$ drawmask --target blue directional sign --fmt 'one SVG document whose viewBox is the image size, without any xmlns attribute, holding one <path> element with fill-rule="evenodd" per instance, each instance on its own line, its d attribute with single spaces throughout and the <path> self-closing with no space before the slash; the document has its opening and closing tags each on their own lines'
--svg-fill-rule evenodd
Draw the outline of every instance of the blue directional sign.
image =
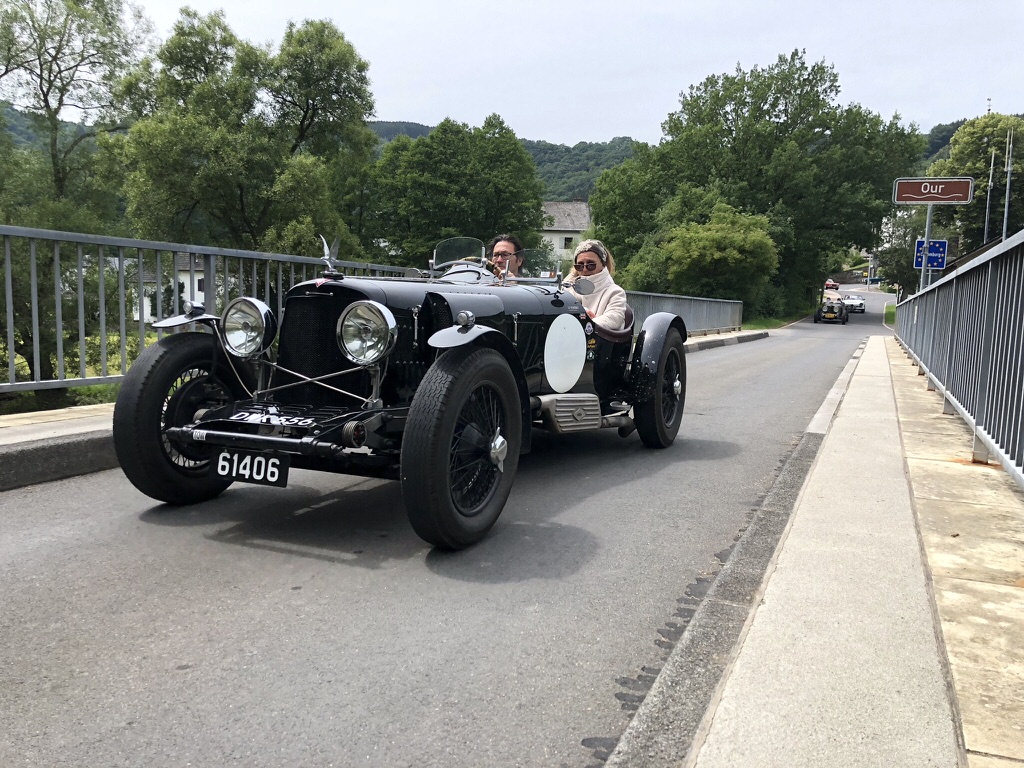
<svg viewBox="0 0 1024 768">
<path fill-rule="evenodd" d="M 946 260 L 947 248 L 948 241 L 944 240 L 929 240 L 926 266 L 930 269 L 944 269 Z M 923 268 L 923 263 L 924 239 L 918 239 L 916 243 L 914 267 L 918 269 Z"/>
</svg>

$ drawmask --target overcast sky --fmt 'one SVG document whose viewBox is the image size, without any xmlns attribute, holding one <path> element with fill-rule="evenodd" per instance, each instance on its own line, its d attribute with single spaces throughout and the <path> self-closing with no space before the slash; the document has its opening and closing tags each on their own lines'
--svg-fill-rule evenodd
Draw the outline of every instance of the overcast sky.
<svg viewBox="0 0 1024 768">
<path fill-rule="evenodd" d="M 993 112 L 1024 114 L 1024 0 L 589 0 L 440 0 L 434 3 L 415 0 L 137 0 L 155 25 L 158 38 L 166 39 L 182 5 L 205 14 L 220 9 L 235 34 L 254 43 L 278 42 L 289 20 L 331 19 L 368 63 L 377 119 L 415 122 L 433 126 L 446 117 L 478 127 L 489 114 L 497 112 L 520 138 L 572 145 L 580 141 L 603 142 L 621 135 L 654 144 L 662 138 L 661 123 L 678 107 L 680 94 L 709 76 L 768 66 L 797 49 L 804 50 L 808 64 L 824 60 L 839 74 L 841 105 L 856 103 L 888 120 L 897 114 L 905 125 L 915 122 L 924 133 L 936 125 Z"/>
</svg>

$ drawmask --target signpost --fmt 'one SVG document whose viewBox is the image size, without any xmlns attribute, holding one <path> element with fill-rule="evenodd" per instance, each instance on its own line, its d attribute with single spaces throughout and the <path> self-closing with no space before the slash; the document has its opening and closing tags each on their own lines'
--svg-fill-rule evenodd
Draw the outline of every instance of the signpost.
<svg viewBox="0 0 1024 768">
<path fill-rule="evenodd" d="M 924 289 L 926 270 L 935 269 L 945 269 L 946 241 L 934 241 L 930 239 L 931 222 L 933 205 L 954 204 L 967 204 L 973 200 L 973 177 L 958 177 L 940 178 L 924 177 L 922 178 L 898 178 L 894 181 L 893 196 L 893 204 L 927 204 L 927 211 L 924 238 L 918 240 L 915 256 L 915 268 L 922 269 L 919 290 Z M 925 266 L 923 253 L 925 242 L 928 242 L 927 264 Z M 941 260 L 939 251 L 932 248 L 941 242 Z"/>
<path fill-rule="evenodd" d="M 899 178 L 894 181 L 893 201 L 896 204 L 965 204 L 973 201 L 973 177 L 952 177 L 950 178 Z"/>
</svg>

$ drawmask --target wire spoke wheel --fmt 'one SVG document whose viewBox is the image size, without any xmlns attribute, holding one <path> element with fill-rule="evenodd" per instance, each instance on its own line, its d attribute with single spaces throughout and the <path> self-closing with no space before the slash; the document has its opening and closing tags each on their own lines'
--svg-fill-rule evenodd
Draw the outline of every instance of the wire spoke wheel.
<svg viewBox="0 0 1024 768">
<path fill-rule="evenodd" d="M 672 444 L 679 430 L 685 400 L 686 382 L 685 360 L 681 335 L 674 327 L 667 332 L 659 358 L 653 396 L 648 400 L 635 406 L 635 421 L 638 435 L 646 446 L 653 448 L 665 448 Z"/>
<path fill-rule="evenodd" d="M 184 470 L 205 469 L 209 462 L 209 451 L 197 446 L 172 441 L 166 434 L 167 428 L 181 426 L 193 421 L 197 412 L 202 409 L 220 406 L 232 401 L 233 397 L 224 384 L 215 377 L 207 369 L 195 367 L 181 373 L 170 387 L 165 397 L 161 417 L 161 438 L 167 458 L 175 465 Z"/>
<path fill-rule="evenodd" d="M 489 496 L 496 488 L 502 472 L 503 455 L 499 460 L 495 455 L 495 444 L 504 442 L 503 431 L 506 427 L 499 393 L 489 386 L 481 386 L 472 393 L 458 416 L 449 458 L 449 475 L 453 503 L 460 513 L 467 516 L 478 514 Z"/>
<path fill-rule="evenodd" d="M 253 382 L 241 383 L 232 368 L 216 360 L 222 354 L 213 335 L 204 333 L 180 333 L 167 336 L 145 349 L 126 374 L 114 408 L 113 425 L 114 445 L 122 470 L 135 487 L 152 498 L 172 504 L 190 504 L 215 497 L 230 485 L 230 481 L 217 475 L 213 466 L 211 449 L 204 446 L 172 440 L 166 430 L 193 422 L 200 411 L 220 406 L 242 398 Z M 247 369 L 238 368 L 243 376 Z"/>
<path fill-rule="evenodd" d="M 480 540 L 495 523 L 509 495 L 517 469 L 523 422 L 516 381 L 506 360 L 495 349 L 459 347 L 442 354 L 425 375 L 410 406 L 402 448 L 401 463 L 402 491 L 410 521 L 417 534 L 433 545 L 457 550 Z"/>
</svg>

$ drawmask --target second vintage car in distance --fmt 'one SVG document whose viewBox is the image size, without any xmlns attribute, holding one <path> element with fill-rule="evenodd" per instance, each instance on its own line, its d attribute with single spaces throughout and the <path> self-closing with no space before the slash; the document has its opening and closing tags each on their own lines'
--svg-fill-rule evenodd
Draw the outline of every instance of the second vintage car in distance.
<svg viewBox="0 0 1024 768">
<path fill-rule="evenodd" d="M 624 330 L 604 329 L 589 318 L 579 298 L 594 285 L 581 277 L 570 291 L 560 275 L 546 279 L 496 274 L 479 239 L 460 238 L 440 244 L 426 268 L 395 277 L 352 277 L 336 267 L 326 243 L 322 275 L 289 288 L 279 313 L 253 295 L 232 299 L 218 317 L 197 304 L 187 306 L 185 314 L 153 323 L 165 335 L 144 350 L 125 375 L 113 412 L 113 439 L 118 460 L 129 481 L 149 497 L 177 506 L 213 499 L 235 482 L 287 486 L 290 470 L 299 469 L 399 480 L 406 513 L 415 533 L 437 548 L 461 549 L 481 540 L 496 522 L 512 489 L 520 455 L 529 452 L 533 428 L 568 434 L 612 427 L 625 439 L 635 431 L 644 446 L 664 449 L 676 440 L 686 395 L 685 323 L 668 311 L 650 314 L 636 331 L 630 309 Z"/>
<path fill-rule="evenodd" d="M 844 303 L 850 312 L 865 313 L 865 301 L 864 297 L 858 294 L 847 294 L 842 297 Z"/>
</svg>

